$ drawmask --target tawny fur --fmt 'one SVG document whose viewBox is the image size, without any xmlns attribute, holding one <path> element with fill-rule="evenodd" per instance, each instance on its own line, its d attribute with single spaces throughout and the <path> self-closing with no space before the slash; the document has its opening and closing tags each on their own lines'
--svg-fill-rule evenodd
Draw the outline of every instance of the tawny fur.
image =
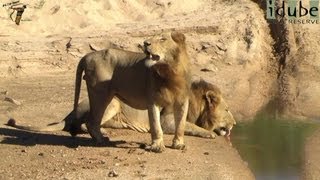
<svg viewBox="0 0 320 180">
<path fill-rule="evenodd" d="M 90 110 L 86 124 L 90 135 L 96 142 L 100 144 L 104 142 L 104 138 L 99 128 L 104 114 L 104 112 L 114 97 L 118 98 L 126 104 L 134 108 L 148 110 L 151 134 L 152 139 L 151 150 L 156 152 L 160 152 L 164 150 L 163 135 L 160 122 L 160 108 L 173 107 L 176 126 L 172 147 L 178 149 L 184 148 L 183 136 L 188 108 L 188 102 L 190 86 L 188 65 L 189 61 L 185 46 L 185 36 L 180 33 L 173 32 L 171 33 L 165 33 L 145 41 L 145 53 L 138 53 L 115 49 L 109 49 L 90 53 L 81 59 L 77 68 L 74 106 L 74 110 L 77 111 L 81 82 L 81 78 L 82 72 L 85 72 L 85 78 L 87 86 L 90 105 Z M 170 72 L 167 76 L 162 72 Z"/>
</svg>

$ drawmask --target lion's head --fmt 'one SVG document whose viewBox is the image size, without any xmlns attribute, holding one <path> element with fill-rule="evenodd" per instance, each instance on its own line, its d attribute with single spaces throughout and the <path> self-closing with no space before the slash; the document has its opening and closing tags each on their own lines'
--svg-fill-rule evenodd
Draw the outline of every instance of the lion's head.
<svg viewBox="0 0 320 180">
<path fill-rule="evenodd" d="M 150 67 L 156 64 L 168 64 L 179 63 L 177 60 L 177 54 L 186 52 L 185 51 L 185 38 L 184 34 L 177 32 L 173 32 L 169 33 L 164 33 L 153 37 L 145 41 L 144 42 L 144 52 L 147 54 L 148 58 L 146 62 L 146 67 Z"/>
<path fill-rule="evenodd" d="M 215 110 L 215 121 L 213 129 L 218 135 L 220 135 L 225 136 L 223 135 L 229 136 L 234 125 L 236 125 L 236 122 L 228 106 L 222 97 L 221 98 L 220 104 L 218 104 Z"/>
<path fill-rule="evenodd" d="M 197 104 L 199 104 L 201 110 L 200 115 L 195 123 L 199 126 L 204 128 L 210 131 L 214 131 L 216 134 L 224 136 L 224 135 L 229 136 L 232 128 L 236 123 L 235 119 L 230 111 L 228 106 L 221 94 L 221 92 L 217 86 L 211 84 L 202 80 L 192 84 L 192 91 L 196 98 L 201 99 L 201 102 Z"/>
</svg>

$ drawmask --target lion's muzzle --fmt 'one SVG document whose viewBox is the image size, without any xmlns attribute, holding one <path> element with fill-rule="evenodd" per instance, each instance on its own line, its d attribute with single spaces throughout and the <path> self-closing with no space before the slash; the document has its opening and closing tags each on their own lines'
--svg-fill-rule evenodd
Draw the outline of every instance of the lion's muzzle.
<svg viewBox="0 0 320 180">
<path fill-rule="evenodd" d="M 232 128 L 229 129 L 224 127 L 219 127 L 221 128 L 214 129 L 214 132 L 220 136 L 223 136 L 228 137 L 232 134 L 231 133 Z"/>
<path fill-rule="evenodd" d="M 148 59 L 155 61 L 159 61 L 160 60 L 160 56 L 156 54 L 152 53 L 151 49 L 150 48 L 151 44 L 150 42 L 146 40 L 145 42 L 144 40 L 144 46 L 143 50 L 146 55 L 147 55 Z"/>
</svg>

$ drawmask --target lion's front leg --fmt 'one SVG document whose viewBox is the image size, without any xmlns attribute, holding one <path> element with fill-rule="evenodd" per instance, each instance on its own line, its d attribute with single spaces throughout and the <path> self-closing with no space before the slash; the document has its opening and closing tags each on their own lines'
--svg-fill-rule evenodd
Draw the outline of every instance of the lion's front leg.
<svg viewBox="0 0 320 180">
<path fill-rule="evenodd" d="M 161 152 L 165 150 L 165 148 L 163 140 L 163 132 L 161 127 L 160 118 L 160 107 L 154 104 L 153 104 L 148 107 L 148 111 L 150 128 L 151 135 L 152 141 L 151 146 L 150 146 L 145 149 L 155 152 Z"/>
<path fill-rule="evenodd" d="M 189 99 L 186 99 L 183 104 L 179 103 L 175 103 L 174 106 L 174 110 L 175 128 L 175 135 L 173 141 L 172 148 L 177 149 L 183 149 L 185 148 L 184 139 L 184 132 L 186 121 L 188 110 L 189 103 Z"/>
<path fill-rule="evenodd" d="M 214 138 L 218 135 L 214 132 L 211 132 L 207 130 L 196 125 L 189 122 L 186 122 L 185 131 L 185 135 L 188 135 L 201 137 L 206 138 Z"/>
</svg>

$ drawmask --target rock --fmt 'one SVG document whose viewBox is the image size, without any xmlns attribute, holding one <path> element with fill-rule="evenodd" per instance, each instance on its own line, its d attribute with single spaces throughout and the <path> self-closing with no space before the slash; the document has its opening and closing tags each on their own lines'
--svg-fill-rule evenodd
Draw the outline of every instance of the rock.
<svg viewBox="0 0 320 180">
<path fill-rule="evenodd" d="M 204 68 L 199 71 L 208 72 L 212 72 L 213 70 L 206 68 Z"/>
<path fill-rule="evenodd" d="M 128 154 L 133 154 L 136 150 L 137 149 L 131 148 L 128 150 Z"/>
<path fill-rule="evenodd" d="M 22 149 L 21 152 L 25 153 L 28 152 L 24 149 Z"/>
<path fill-rule="evenodd" d="M 220 43 L 218 44 L 216 44 L 216 47 L 221 51 L 225 51 L 223 52 L 227 51 L 227 49 L 224 44 Z"/>
<path fill-rule="evenodd" d="M 69 40 L 66 44 L 66 51 L 69 52 L 70 47 L 71 49 L 72 44 L 71 43 L 72 39 L 73 38 L 69 37 Z"/>
<path fill-rule="evenodd" d="M 108 174 L 108 177 L 118 177 L 119 175 L 115 170 L 111 170 Z"/>
<path fill-rule="evenodd" d="M 60 9 L 60 6 L 58 5 L 53 6 L 50 10 L 51 12 L 49 13 L 53 14 L 57 13 Z"/>
<path fill-rule="evenodd" d="M 145 144 L 140 144 L 139 147 L 140 149 L 144 149 L 148 146 Z"/>
<path fill-rule="evenodd" d="M 201 50 L 205 50 L 211 47 L 211 44 L 208 42 L 202 42 L 201 45 Z"/>
<path fill-rule="evenodd" d="M 10 97 L 5 97 L 4 101 L 6 101 L 14 104 L 18 106 L 22 105 L 20 104 L 22 103 Z"/>
<path fill-rule="evenodd" d="M 11 119 L 8 120 L 7 125 L 10 126 L 14 127 L 16 125 L 16 121 L 15 120 L 11 118 Z"/>
<path fill-rule="evenodd" d="M 7 95 L 8 95 L 8 91 L 6 89 L 5 91 L 1 91 L 0 94 Z"/>
<path fill-rule="evenodd" d="M 100 159 L 99 164 L 106 164 L 106 161 L 102 160 L 101 161 Z"/>
<path fill-rule="evenodd" d="M 97 50 L 102 49 L 100 48 L 95 45 L 91 43 L 89 43 L 89 46 L 90 50 L 95 51 L 99 51 Z"/>
</svg>

